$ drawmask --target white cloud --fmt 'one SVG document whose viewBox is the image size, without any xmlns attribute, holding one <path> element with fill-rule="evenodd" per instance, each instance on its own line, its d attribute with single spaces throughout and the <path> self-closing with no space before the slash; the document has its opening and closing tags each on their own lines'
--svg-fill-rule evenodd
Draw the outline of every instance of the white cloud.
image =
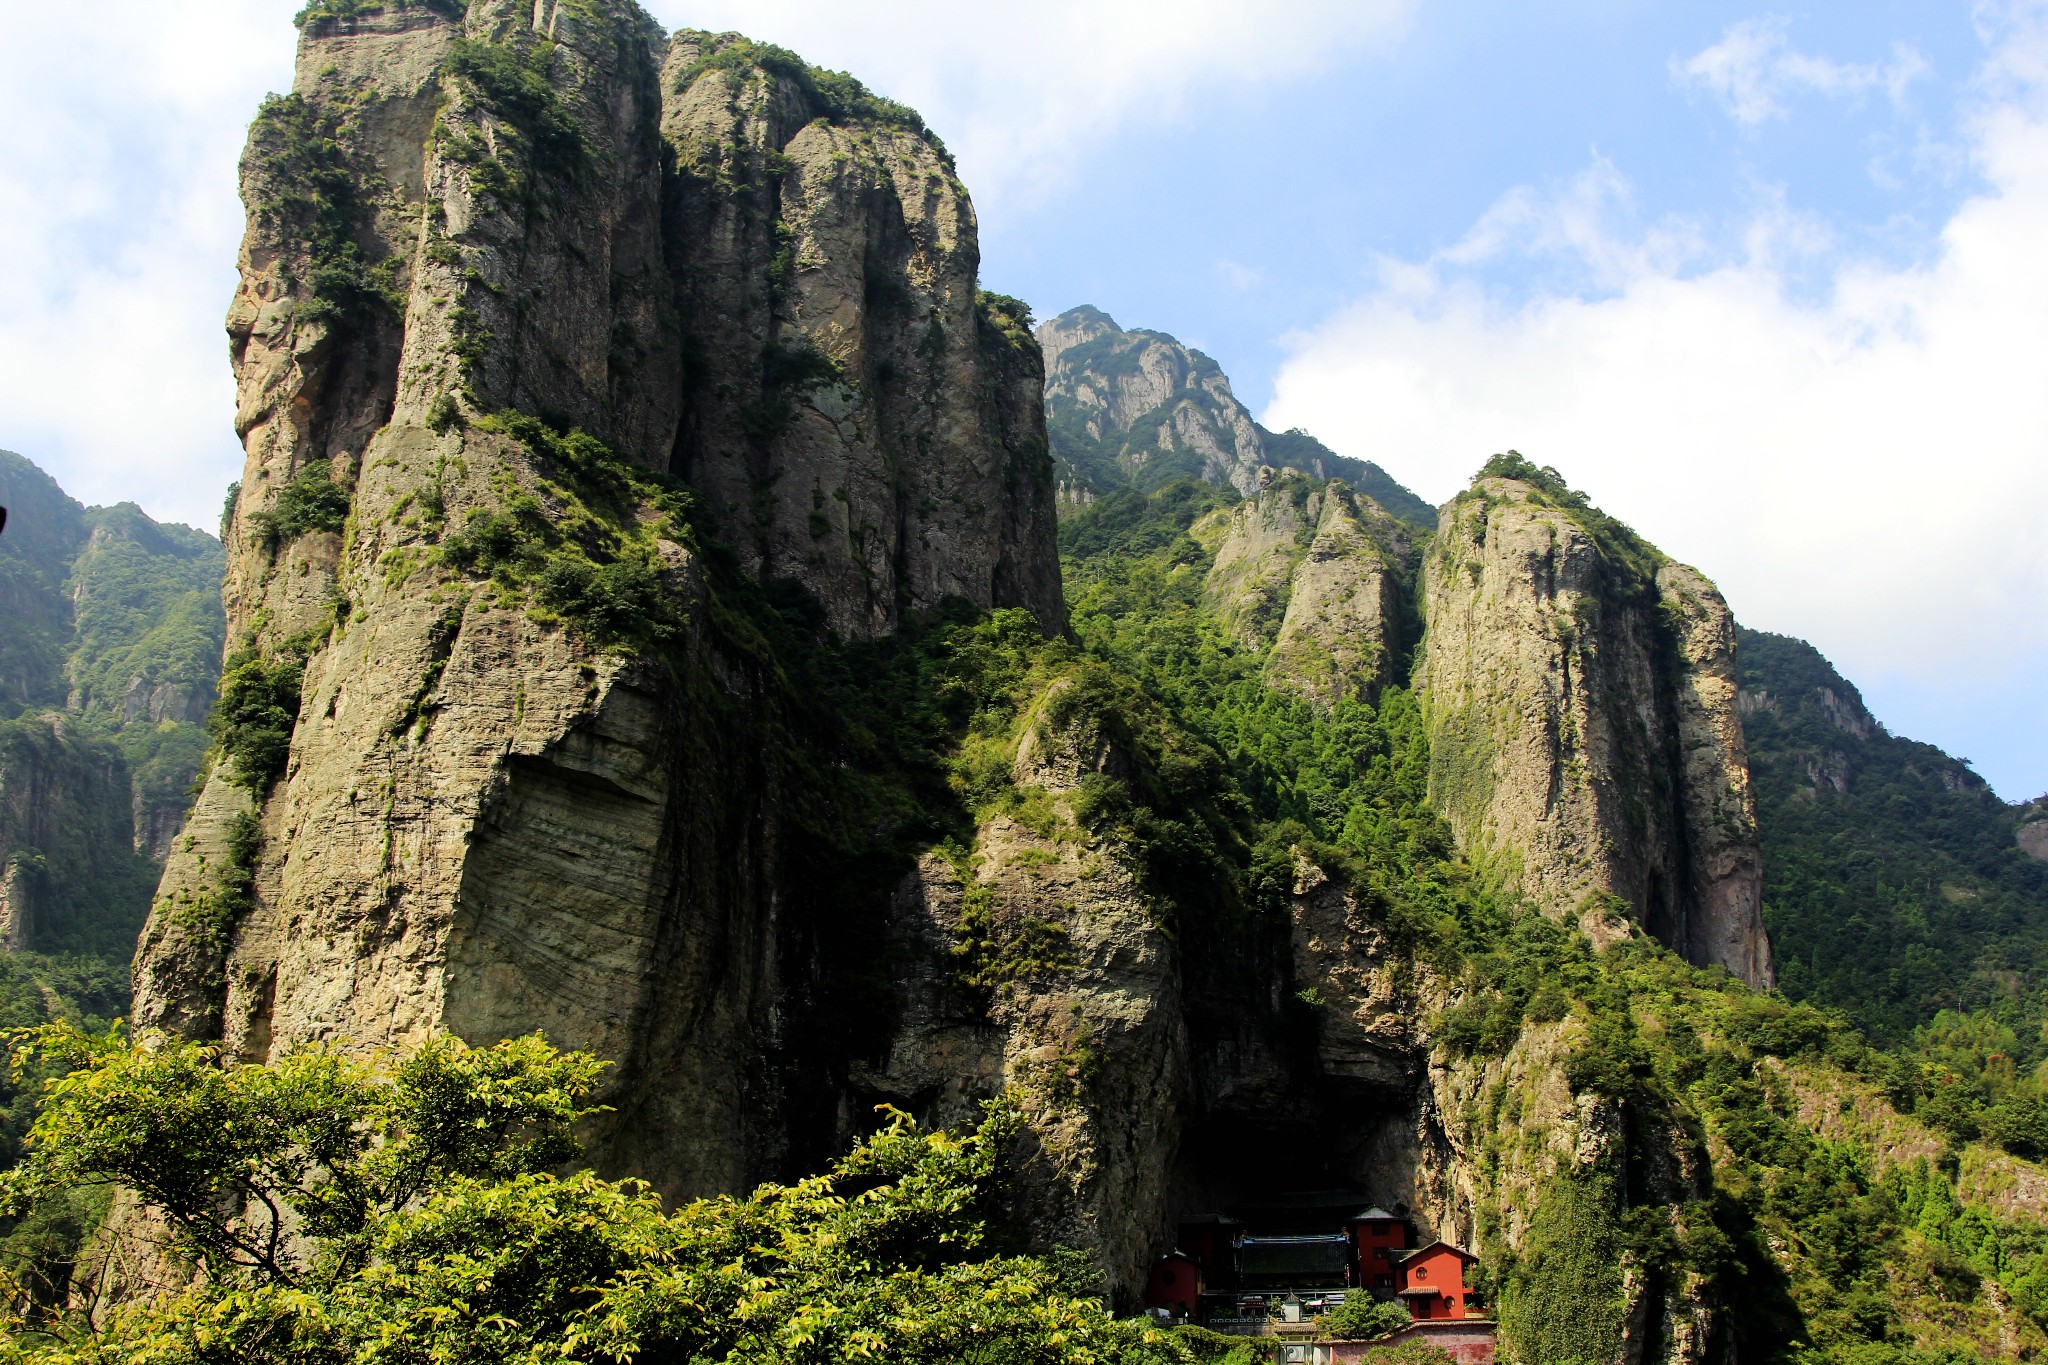
<svg viewBox="0 0 2048 1365">
<path fill-rule="evenodd" d="M 241 469 L 221 321 L 231 294 L 242 212 L 236 198 L 236 165 L 245 127 L 264 91 L 289 85 L 293 39 L 289 0 L 216 0 L 171 12 L 155 0 L 111 0 L 94 6 L 10 6 L 0 68 L 0 261 L 0 442 L 50 468 L 74 495 L 93 502 L 137 500 L 159 515 L 212 527 L 225 486 Z"/>
<path fill-rule="evenodd" d="M 1965 132 L 1985 189 L 1960 204 L 1926 262 L 1903 267 L 1840 257 L 1826 233 L 1770 204 L 1754 217 L 1740 246 L 1715 258 L 1684 226 L 1639 230 L 1616 225 L 1626 186 L 1604 162 L 1554 194 L 1511 193 L 1457 246 L 1426 262 L 1380 262 L 1378 289 L 1292 340 L 1265 423 L 1307 427 L 1345 453 L 1378 460 L 1434 499 L 1454 493 L 1489 454 L 1513 447 L 1564 475 L 1664 547 L 1716 577 L 1744 621 L 1813 638 L 1855 677 L 1937 687 L 2004 676 L 2036 700 L 2048 643 L 2048 321 L 2048 29 L 2036 4 L 2028 21 L 2003 28 L 1979 90 L 1997 89 Z M 1514 252 L 1557 255 L 1592 282 L 1572 290 L 1510 300 L 1474 279 L 1474 269 Z M 1829 286 L 1820 300 L 1789 283 L 1793 265 L 1809 280 L 1818 254 Z M 2032 704 L 2024 723 L 2037 730 L 2048 717 Z"/>
<path fill-rule="evenodd" d="M 1786 100 L 1797 93 L 1810 92 L 1833 98 L 1855 100 L 1880 90 L 1896 105 L 1902 102 L 1911 84 L 1929 71 L 1926 61 L 1912 48 L 1898 44 L 1889 63 L 1846 64 L 1797 52 L 1789 46 L 1787 20 L 1765 16 L 1733 24 L 1719 41 L 1684 62 L 1672 62 L 1673 77 L 1682 84 L 1712 95 L 1735 121 L 1752 126 L 1787 115 Z"/>
<path fill-rule="evenodd" d="M 1421 0 L 1269 0 L 1253 8 L 1233 0 L 1041 0 L 1029 5 L 961 4 L 954 0 L 899 0 L 891 4 L 849 4 L 841 0 L 650 0 L 649 9 L 666 24 L 739 31 L 789 47 L 815 64 L 851 71 L 877 91 L 916 107 L 958 156 L 964 178 L 985 206 L 1009 195 L 1027 195 L 1072 183 L 1077 161 L 1123 124 L 1172 120 L 1193 100 L 1230 90 L 1313 74 L 1363 47 L 1388 43 L 1403 34 Z"/>
</svg>

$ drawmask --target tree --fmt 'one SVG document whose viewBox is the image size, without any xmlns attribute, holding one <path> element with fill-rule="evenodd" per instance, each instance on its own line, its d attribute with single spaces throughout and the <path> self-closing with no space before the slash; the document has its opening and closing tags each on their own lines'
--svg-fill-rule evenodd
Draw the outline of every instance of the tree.
<svg viewBox="0 0 2048 1365">
<path fill-rule="evenodd" d="M 207 1275 L 179 1295 L 120 1308 L 100 1331 L 51 1317 L 0 1342 L 0 1365 L 540 1365 L 544 1362 L 740 1362 L 794 1365 L 860 1360 L 906 1365 L 1189 1365 L 1225 1355 L 1228 1339 L 1113 1318 L 1098 1299 L 1075 1294 L 1065 1260 L 1015 1254 L 1003 1181 L 1020 1121 L 1010 1101 L 993 1101 L 977 1129 L 964 1135 L 924 1131 L 902 1113 L 819 1177 L 667 1209 L 643 1183 L 557 1173 L 601 1066 L 586 1054 L 558 1052 L 537 1035 L 477 1050 L 440 1038 L 384 1071 L 320 1048 L 289 1054 L 268 1066 L 233 1065 L 207 1047 L 154 1037 L 141 1044 L 54 1027 L 23 1034 L 16 1058 L 67 1063 L 28 1139 L 29 1158 L 0 1185 L 11 1207 L 81 1188 L 115 1183 L 157 1210 Z"/>
<path fill-rule="evenodd" d="M 1410 1312 L 1398 1303 L 1379 1301 L 1361 1293 L 1353 1295 L 1323 1319 L 1323 1329 L 1328 1335 L 1340 1339 L 1355 1340 L 1379 1337 L 1400 1329 L 1413 1320 Z"/>
<path fill-rule="evenodd" d="M 584 1104 L 604 1066 L 586 1053 L 557 1053 L 539 1034 L 474 1051 L 453 1038 L 436 1038 L 384 1075 L 327 1047 L 296 1050 L 270 1066 L 226 1065 L 216 1049 L 152 1036 L 132 1044 L 116 1029 L 96 1036 L 59 1022 L 17 1034 L 12 1058 L 17 1074 L 38 1066 L 57 1074 L 25 1142 L 27 1159 L 0 1177 L 0 1212 L 23 1213 L 62 1191 L 109 1186 L 126 1188 L 163 1215 L 181 1250 L 215 1279 L 247 1278 L 283 1285 L 342 1278 L 361 1267 L 371 1227 L 432 1189 L 458 1179 L 505 1179 L 546 1169 L 574 1154 L 571 1125 L 594 1110 Z M 324 1253 L 312 1264 L 291 1250 L 301 1236 Z"/>
</svg>

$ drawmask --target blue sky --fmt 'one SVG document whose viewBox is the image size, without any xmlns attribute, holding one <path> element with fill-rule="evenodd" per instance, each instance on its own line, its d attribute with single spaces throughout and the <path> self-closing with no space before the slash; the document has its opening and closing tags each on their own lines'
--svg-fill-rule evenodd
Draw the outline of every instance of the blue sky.
<svg viewBox="0 0 2048 1365">
<path fill-rule="evenodd" d="M 985 282 L 1051 313 L 1085 301 L 1203 347 L 1269 424 L 1301 424 L 1440 500 L 1493 450 L 1511 445 L 1558 468 L 1602 503 L 1717 579 L 1745 622 L 1811 638 L 1837 660 L 1889 726 L 1969 757 L 2008 799 L 2048 787 L 2048 265 L 2036 243 L 2048 239 L 2048 5 L 2039 0 L 1805 5 L 1481 0 L 1043 0 L 1031 6 L 973 7 L 940 0 L 654 0 L 664 24 L 743 29 L 917 105 L 956 152 L 981 214 Z M 289 85 L 294 0 L 213 0 L 167 25 L 155 0 L 25 10 L 0 61 L 0 292 L 0 445 L 30 454 L 91 501 L 132 497 L 157 514 L 210 525 L 238 464 L 221 328 L 239 228 L 233 169 L 244 123 L 263 92 Z"/>
<path fill-rule="evenodd" d="M 1856 245 L 1891 257 L 1924 254 L 1973 176 L 1940 148 L 1952 132 L 1959 89 L 1984 58 L 1964 5 L 1863 3 L 1782 11 L 1729 3 L 1655 4 L 1618 0 L 1522 5 L 1456 0 L 1421 7 L 1402 39 L 1312 75 L 1250 90 L 1227 90 L 1172 121 L 1136 129 L 1091 157 L 1068 191 L 983 214 L 988 281 L 1055 310 L 1065 298 L 1087 298 L 1117 315 L 1172 330 L 1214 354 L 1254 408 L 1269 402 L 1286 335 L 1327 313 L 1332 293 L 1366 288 L 1374 255 L 1416 259 L 1458 242 L 1508 189 L 1567 181 L 1602 157 L 1628 178 L 1636 220 L 1685 214 L 1711 235 L 1739 231 L 1759 200 L 1780 195 L 1793 209 L 1821 214 Z M 1903 43 L 1928 65 L 1897 109 L 1881 92 L 1848 101 L 1805 90 L 1787 96 L 1788 116 L 1757 128 L 1731 120 L 1719 101 L 1673 77 L 1672 64 L 1716 45 L 1731 27 L 1762 17 L 1780 19 L 1789 42 L 1845 63 L 1889 65 Z M 1490 279 L 1510 294 L 1579 283 L 1525 261 L 1494 268 Z M 1896 183 L 1880 185 L 1872 163 L 1888 167 Z"/>
</svg>

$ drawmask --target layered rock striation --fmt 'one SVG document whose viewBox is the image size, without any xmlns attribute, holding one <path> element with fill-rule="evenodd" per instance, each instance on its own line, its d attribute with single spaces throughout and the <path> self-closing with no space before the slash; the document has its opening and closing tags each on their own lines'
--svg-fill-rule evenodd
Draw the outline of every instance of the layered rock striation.
<svg viewBox="0 0 2048 1365">
<path fill-rule="evenodd" d="M 1476 859 L 1553 913 L 1580 919 L 1596 941 L 1622 931 L 1611 919 L 1617 909 L 1696 965 L 1724 967 L 1754 985 L 1769 985 L 1773 967 L 1760 913 L 1761 861 L 1736 689 L 1733 621 L 1717 590 L 1697 572 L 1667 559 L 1524 461 L 1506 476 L 1489 473 L 1447 506 L 1424 566 L 1427 635 L 1416 679 L 1429 707 L 1432 800 Z"/>
</svg>

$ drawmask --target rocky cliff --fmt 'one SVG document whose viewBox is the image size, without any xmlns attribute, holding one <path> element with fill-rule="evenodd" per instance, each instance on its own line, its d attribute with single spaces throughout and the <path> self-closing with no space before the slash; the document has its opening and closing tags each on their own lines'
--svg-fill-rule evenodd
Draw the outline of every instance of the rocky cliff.
<svg viewBox="0 0 2048 1365">
<path fill-rule="evenodd" d="M 311 1039 L 392 1044 L 447 1028 L 472 1039 L 533 1030 L 613 1059 L 617 1112 L 595 1143 L 605 1164 L 693 1194 L 811 1165 L 866 1114 L 848 1107 L 847 1054 L 869 1044 L 873 937 L 902 869 L 859 777 L 876 733 L 847 724 L 822 693 L 845 675 L 800 676 L 925 612 L 1015 607 L 1048 632 L 1062 624 L 1037 355 L 1019 305 L 977 293 L 975 218 L 944 150 L 910 112 L 785 52 L 730 35 L 662 34 L 630 3 L 479 4 L 308 7 L 293 94 L 268 102 L 252 130 L 242 180 L 251 219 L 228 323 L 248 463 L 228 529 L 229 660 L 219 761 L 171 858 L 136 966 L 137 1021 L 213 1038 L 252 1060 Z"/>
<path fill-rule="evenodd" d="M 1083 498 L 1125 486 L 1151 490 L 1179 478 L 1197 478 L 1253 496 L 1267 479 L 1289 470 L 1315 479 L 1339 478 L 1401 519 L 1423 529 L 1434 525 L 1435 510 L 1370 462 L 1340 457 L 1303 430 L 1275 433 L 1260 426 L 1233 393 L 1228 379 L 1212 359 L 1160 331 L 1122 329 L 1102 310 L 1083 305 L 1042 324 L 1037 331 L 1047 366 L 1045 404 L 1052 445 L 1066 497 Z"/>
<path fill-rule="evenodd" d="M 1210 608 L 1249 649 L 1271 650 L 1271 674 L 1277 683 L 1328 705 L 1347 695 L 1374 701 L 1384 685 L 1405 673 L 1402 651 L 1412 644 L 1416 626 L 1410 609 L 1417 552 L 1413 530 L 1340 481 L 1319 482 L 1293 473 L 1269 481 L 1265 490 L 1192 530 L 1214 555 L 1204 585 Z"/>
<path fill-rule="evenodd" d="M 1432 799 L 1476 859 L 1555 914 L 1572 916 L 1598 941 L 1623 930 L 1609 919 L 1618 911 L 1698 966 L 1722 966 L 1754 985 L 1770 984 L 1773 966 L 1761 914 L 1761 859 L 1736 689 L 1733 620 L 1715 588 L 1694 570 L 1670 561 L 1589 506 L 1551 474 L 1510 456 L 1446 507 L 1425 565 L 1426 642 L 1417 681 L 1430 706 Z"/>
</svg>

